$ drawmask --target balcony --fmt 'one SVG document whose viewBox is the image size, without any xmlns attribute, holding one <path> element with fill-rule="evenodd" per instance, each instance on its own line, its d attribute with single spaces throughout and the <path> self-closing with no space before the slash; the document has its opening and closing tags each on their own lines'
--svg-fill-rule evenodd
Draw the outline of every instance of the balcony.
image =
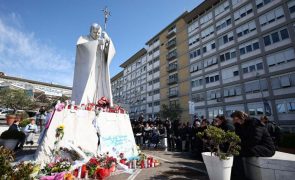
<svg viewBox="0 0 295 180">
<path fill-rule="evenodd" d="M 166 59 L 169 61 L 173 60 L 173 59 L 177 58 L 177 53 L 175 49 L 174 51 L 170 52 L 166 55 Z"/>
<path fill-rule="evenodd" d="M 176 84 L 178 82 L 178 78 L 174 77 L 176 78 L 169 78 L 168 81 L 168 85 Z"/>
<path fill-rule="evenodd" d="M 169 90 L 168 97 L 171 98 L 179 96 L 178 95 L 178 91 L 176 90 L 171 90 L 170 92 Z"/>
<path fill-rule="evenodd" d="M 166 48 L 169 49 L 170 49 L 176 46 L 176 38 L 175 38 L 171 40 L 166 43 Z"/>
<path fill-rule="evenodd" d="M 176 71 L 178 66 L 176 65 L 178 64 L 173 63 L 171 64 L 169 64 L 167 68 L 167 72 L 172 72 Z"/>
<path fill-rule="evenodd" d="M 166 37 L 169 39 L 170 38 L 174 36 L 175 34 L 176 36 L 176 28 L 175 28 L 171 30 L 170 30 L 167 35 Z"/>
</svg>

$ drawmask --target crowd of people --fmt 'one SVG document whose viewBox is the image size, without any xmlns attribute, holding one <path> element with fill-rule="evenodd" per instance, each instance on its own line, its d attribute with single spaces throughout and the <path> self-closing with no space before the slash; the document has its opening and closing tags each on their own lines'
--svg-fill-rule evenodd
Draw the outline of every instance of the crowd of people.
<svg viewBox="0 0 295 180">
<path fill-rule="evenodd" d="M 144 148 L 160 148 L 166 146 L 169 151 L 188 151 L 197 152 L 194 154 L 201 156 L 202 152 L 206 151 L 206 147 L 203 146 L 203 142 L 197 135 L 198 132 L 202 132 L 210 125 L 216 126 L 226 131 L 235 131 L 237 135 L 239 135 L 242 141 L 241 147 L 242 145 L 241 155 L 246 156 L 271 156 L 275 149 L 277 149 L 280 135 L 280 130 L 276 124 L 269 120 L 267 116 L 262 116 L 260 120 L 249 116 L 245 112 L 237 111 L 232 114 L 231 119 L 227 119 L 225 116 L 221 115 L 216 116 L 211 122 L 202 116 L 199 119 L 196 115 L 192 124 L 188 123 L 183 123 L 179 120 L 170 121 L 170 119 L 162 120 L 159 118 L 145 120 L 143 114 L 136 120 L 132 120 L 132 126 L 135 138 L 136 144 Z M 258 146 L 253 149 L 254 144 L 263 144 L 264 150 L 262 147 Z M 167 144 L 163 141 L 167 137 Z M 269 149 L 272 152 L 268 152 Z"/>
</svg>

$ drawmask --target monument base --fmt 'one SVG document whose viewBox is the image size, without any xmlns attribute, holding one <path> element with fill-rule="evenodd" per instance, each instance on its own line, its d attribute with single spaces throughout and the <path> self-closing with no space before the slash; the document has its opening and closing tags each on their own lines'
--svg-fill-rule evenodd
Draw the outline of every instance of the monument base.
<svg viewBox="0 0 295 180">
<path fill-rule="evenodd" d="M 42 163 L 52 162 L 55 155 L 54 151 L 61 147 L 70 147 L 78 151 L 79 154 L 85 157 L 84 152 L 88 152 L 93 155 L 104 153 L 108 153 L 116 158 L 120 153 L 124 153 L 126 158 L 131 158 L 138 155 L 138 154 L 130 121 L 128 114 L 111 113 L 107 112 L 100 112 L 97 116 L 94 111 L 64 109 L 61 111 L 54 111 L 50 124 L 42 133 L 39 140 L 39 145 L 35 155 L 35 160 Z M 56 143 L 56 130 L 60 125 L 64 125 L 64 136 L 60 142 Z M 98 147 L 98 133 L 100 136 L 100 144 Z"/>
</svg>

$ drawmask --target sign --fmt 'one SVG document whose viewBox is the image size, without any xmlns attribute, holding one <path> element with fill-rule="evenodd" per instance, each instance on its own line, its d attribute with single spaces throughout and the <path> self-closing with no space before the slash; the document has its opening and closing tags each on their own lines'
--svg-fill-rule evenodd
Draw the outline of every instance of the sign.
<svg viewBox="0 0 295 180">
<path fill-rule="evenodd" d="M 97 118 L 96 119 L 95 125 L 100 135 L 100 142 L 99 151 L 102 153 L 110 152 L 110 155 L 117 156 L 121 153 L 125 153 L 124 154 L 126 158 L 130 158 L 134 157 L 138 155 L 137 147 L 134 138 L 134 136 L 129 117 L 130 116 L 126 114 L 108 113 L 104 112 L 100 112 Z"/>
</svg>

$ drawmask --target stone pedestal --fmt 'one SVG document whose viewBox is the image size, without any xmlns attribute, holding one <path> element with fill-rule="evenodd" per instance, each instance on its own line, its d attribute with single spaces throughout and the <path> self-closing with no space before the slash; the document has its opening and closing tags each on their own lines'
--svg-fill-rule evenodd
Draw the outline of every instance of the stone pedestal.
<svg viewBox="0 0 295 180">
<path fill-rule="evenodd" d="M 84 150 L 89 152 L 95 155 L 99 153 L 104 153 L 108 151 L 112 154 L 118 152 L 122 152 L 129 156 L 137 155 L 136 147 L 132 130 L 128 114 L 122 114 L 102 112 L 97 116 L 96 116 L 94 111 L 64 109 L 61 111 L 55 111 L 49 127 L 45 131 L 43 135 L 41 133 L 41 137 L 40 143 L 35 155 L 35 160 L 43 163 L 52 161 L 53 156 L 52 152 L 56 147 L 54 143 L 56 139 L 55 135 L 57 127 L 64 124 L 64 136 L 61 142 L 59 143 L 61 146 L 71 144 L 71 146 L 80 147 Z M 98 130 L 100 134 L 100 147 L 98 147 L 98 138 L 97 134 Z M 128 147 L 124 146 L 128 144 Z"/>
</svg>

